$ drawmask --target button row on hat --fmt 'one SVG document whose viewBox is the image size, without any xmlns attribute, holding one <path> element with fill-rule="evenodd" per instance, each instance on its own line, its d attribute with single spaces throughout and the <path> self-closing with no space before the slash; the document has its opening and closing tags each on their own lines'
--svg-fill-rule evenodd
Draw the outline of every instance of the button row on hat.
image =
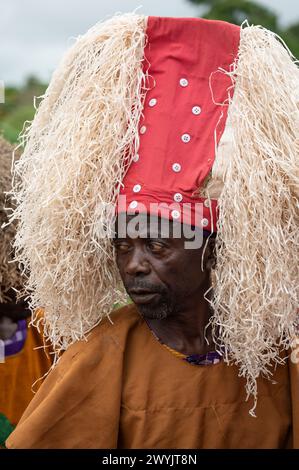
<svg viewBox="0 0 299 470">
<path fill-rule="evenodd" d="M 197 116 L 201 113 L 201 107 L 198 105 L 194 105 L 192 108 L 192 113 Z M 186 133 L 185 133 L 181 136 L 181 140 L 185 143 L 189 143 L 191 139 L 191 138 L 190 134 Z M 180 85 L 183 87 L 187 87 L 189 83 L 187 79 L 185 78 L 181 78 L 180 81 Z M 181 202 L 183 198 L 181 194 L 177 192 L 174 196 L 174 200 L 178 202 Z M 201 222 L 203 227 L 206 227 L 209 223 L 208 219 L 204 218 L 203 218 Z M 172 168 L 173 168 L 173 170 L 178 172 L 181 168 L 179 164 L 174 164 Z M 177 213 L 179 211 L 173 211 L 172 217 L 177 218 L 178 218 Z M 209 207 L 209 201 L 205 199 L 204 204 L 207 207 Z M 175 169 L 175 168 L 179 168 L 180 169 Z"/>
<path fill-rule="evenodd" d="M 192 113 L 195 115 L 199 115 L 201 112 L 201 107 L 197 105 L 194 105 L 192 109 Z M 179 82 L 182 87 L 187 87 L 189 83 L 187 79 L 185 78 L 181 78 Z"/>
<path fill-rule="evenodd" d="M 149 106 L 152 107 L 153 107 L 157 104 L 157 100 L 156 98 L 152 98 L 149 102 Z M 140 134 L 144 135 L 147 129 L 147 128 L 144 124 L 140 129 Z M 137 162 L 139 159 L 139 155 L 137 154 L 132 158 L 133 162 Z"/>
<path fill-rule="evenodd" d="M 171 215 L 173 219 L 177 219 L 180 218 L 180 212 L 177 210 L 172 210 L 171 213 Z M 201 225 L 204 227 L 208 226 L 209 222 L 208 219 L 204 218 L 203 218 L 201 222 Z"/>
<path fill-rule="evenodd" d="M 171 215 L 173 219 L 177 219 L 180 218 L 180 213 L 177 209 L 171 211 Z M 129 204 L 129 207 L 132 209 L 136 209 L 138 205 L 138 201 L 134 200 Z M 204 218 L 203 218 L 201 222 L 201 225 L 204 227 L 208 226 L 209 222 L 208 219 Z M 183 196 L 179 193 L 178 193 L 174 196 L 178 196 L 182 197 Z"/>
<path fill-rule="evenodd" d="M 195 115 L 199 115 L 201 112 L 201 107 L 197 105 L 194 105 L 192 109 L 192 113 Z M 184 143 L 186 143 L 190 142 L 191 138 L 192 137 L 188 134 L 186 133 L 182 135 L 181 138 Z M 189 83 L 187 79 L 185 78 L 181 78 L 180 81 L 180 85 L 183 87 L 187 87 Z"/>
<path fill-rule="evenodd" d="M 181 136 L 181 140 L 185 143 L 189 143 L 191 139 L 190 134 L 185 133 Z M 201 107 L 197 105 L 192 107 L 192 113 L 195 115 L 199 115 L 201 112 Z M 175 193 L 173 197 L 174 201 L 179 202 L 183 201 L 183 197 L 181 193 Z M 177 173 L 181 171 L 181 165 L 178 163 L 174 163 L 172 166 L 173 171 Z M 187 87 L 189 83 L 186 78 L 181 78 L 179 82 L 182 87 Z M 180 213 L 178 210 L 174 210 L 170 213 L 174 219 L 178 219 L 180 217 Z M 150 107 L 154 107 L 157 103 L 157 98 L 152 98 L 148 103 Z M 136 184 L 133 188 L 133 192 L 138 193 L 141 189 L 141 184 Z M 132 201 L 129 206 L 134 210 L 138 205 L 138 201 Z M 207 226 L 209 222 L 207 218 L 203 218 L 201 223 L 203 227 Z M 140 134 L 145 134 L 147 129 L 144 124 L 140 129 Z M 133 161 L 136 162 L 139 160 L 139 155 L 137 154 L 133 157 Z M 204 202 L 205 207 L 209 207 L 209 201 L 207 198 Z"/>
<path fill-rule="evenodd" d="M 140 192 L 142 187 L 141 186 L 140 184 L 136 184 L 133 188 L 133 192 L 136 193 Z M 157 104 L 157 100 L 156 98 L 152 98 L 149 102 L 149 106 L 152 107 L 153 107 Z M 134 200 L 129 205 L 130 208 L 134 209 L 137 207 L 138 203 L 138 202 Z M 147 129 L 145 125 L 143 125 L 140 129 L 140 134 L 145 134 L 145 133 Z M 135 163 L 139 161 L 139 154 L 136 154 L 132 159 Z"/>
<path fill-rule="evenodd" d="M 172 210 L 171 213 L 171 215 L 173 219 L 177 219 L 180 218 L 180 212 L 177 210 Z M 209 222 L 208 219 L 204 218 L 203 218 L 201 222 L 201 225 L 204 227 L 208 226 Z"/>
</svg>

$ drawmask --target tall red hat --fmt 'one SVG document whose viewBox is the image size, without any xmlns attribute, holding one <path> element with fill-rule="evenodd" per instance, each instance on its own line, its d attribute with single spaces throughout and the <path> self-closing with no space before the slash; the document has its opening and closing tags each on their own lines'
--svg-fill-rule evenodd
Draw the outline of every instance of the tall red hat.
<svg viewBox="0 0 299 470">
<path fill-rule="evenodd" d="M 219 70 L 228 70 L 237 57 L 240 38 L 240 27 L 221 21 L 211 21 L 195 18 L 171 18 L 149 17 L 146 30 L 147 41 L 144 53 L 143 68 L 147 78 L 145 86 L 148 90 L 145 96 L 144 107 L 139 126 L 140 144 L 124 179 L 120 194 L 127 197 L 125 201 L 119 200 L 119 211 L 146 211 L 195 225 L 209 231 L 216 231 L 217 200 L 201 197 L 200 192 L 213 166 L 216 150 L 224 130 L 227 116 L 228 96 L 232 97 L 233 89 L 231 79 Z"/>
</svg>

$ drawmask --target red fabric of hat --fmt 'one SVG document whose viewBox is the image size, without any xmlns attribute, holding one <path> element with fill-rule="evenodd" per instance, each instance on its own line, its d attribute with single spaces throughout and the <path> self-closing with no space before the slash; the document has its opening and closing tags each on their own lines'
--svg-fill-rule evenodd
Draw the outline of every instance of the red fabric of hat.
<svg viewBox="0 0 299 470">
<path fill-rule="evenodd" d="M 225 22 L 196 19 L 149 17 L 147 28 L 147 43 L 145 49 L 143 66 L 149 75 L 143 114 L 139 127 L 140 137 L 140 146 L 125 176 L 120 194 L 127 197 L 124 202 L 120 197 L 118 211 L 143 212 L 159 215 L 201 227 L 209 231 L 216 231 L 217 209 L 217 201 L 199 197 L 199 191 L 210 172 L 215 159 L 215 151 L 224 130 L 227 116 L 227 105 L 228 93 L 232 96 L 232 81 L 218 69 L 228 70 L 237 57 L 240 37 L 240 27 Z"/>
</svg>

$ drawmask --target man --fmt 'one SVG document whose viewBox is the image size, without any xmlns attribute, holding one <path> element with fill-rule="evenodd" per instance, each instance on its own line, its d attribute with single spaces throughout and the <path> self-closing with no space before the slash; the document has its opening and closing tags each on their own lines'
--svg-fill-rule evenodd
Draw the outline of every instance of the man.
<svg viewBox="0 0 299 470">
<path fill-rule="evenodd" d="M 33 350 L 38 347 L 43 348 L 44 340 L 38 331 L 34 328 L 29 327 L 30 310 L 24 298 L 17 298 L 17 291 L 23 287 L 24 279 L 17 265 L 13 262 L 12 245 L 16 231 L 15 224 L 8 225 L 7 212 L 5 208 L 11 204 L 7 195 L 11 188 L 11 170 L 13 151 L 12 146 L 0 137 L 0 244 L 1 248 L 0 255 L 0 381 L 1 385 L 0 392 L 0 446 L 4 444 L 7 437 L 19 420 L 34 395 L 32 386 L 48 372 L 51 366 L 51 357 L 42 350 Z M 35 385 L 37 391 L 39 383 Z"/>
<path fill-rule="evenodd" d="M 75 44 L 55 74 L 28 134 L 26 149 L 15 171 L 14 194 L 19 204 L 13 216 L 20 221 L 16 249 L 17 258 L 31 271 L 27 287 L 32 294 L 32 306 L 44 306 L 45 328 L 57 351 L 66 351 L 30 405 L 6 445 L 12 448 L 271 448 L 298 447 L 298 365 L 290 356 L 297 326 L 298 270 L 294 255 L 298 241 L 296 226 L 297 160 L 296 133 L 299 120 L 296 91 L 299 73 L 289 54 L 272 33 L 256 27 L 241 29 L 228 23 L 198 19 L 146 18 L 136 15 L 121 15 L 93 28 Z M 134 303 L 111 313 L 113 303 L 124 300 L 120 279 Z M 118 214 L 115 227 L 115 203 Z"/>
</svg>

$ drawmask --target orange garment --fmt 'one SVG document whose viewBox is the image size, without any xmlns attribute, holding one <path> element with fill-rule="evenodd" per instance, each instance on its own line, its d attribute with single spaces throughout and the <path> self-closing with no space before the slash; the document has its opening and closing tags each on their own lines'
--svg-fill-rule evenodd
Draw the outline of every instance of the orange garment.
<svg viewBox="0 0 299 470">
<path fill-rule="evenodd" d="M 0 413 L 4 414 L 13 425 L 17 424 L 24 411 L 34 396 L 32 390 L 32 386 L 36 380 L 40 379 L 51 368 L 51 360 L 49 355 L 42 349 L 34 350 L 35 347 L 43 346 L 43 339 L 41 335 L 35 327 L 28 327 L 26 340 L 23 349 L 17 354 L 7 357 L 4 363 L 0 363 Z M 38 389 L 41 383 L 39 381 L 34 387 L 34 392 Z"/>
<path fill-rule="evenodd" d="M 298 406 L 299 374 L 298 363 L 277 367 L 273 377 L 277 384 L 261 379 L 258 384 L 259 394 L 256 419 L 247 414 L 252 404 L 245 401 L 244 379 L 238 377 L 238 368 L 228 366 L 223 362 L 209 366 L 198 366 L 192 365 L 175 356 L 156 339 L 134 306 L 130 305 L 122 308 L 112 314 L 113 325 L 106 319 L 90 333 L 88 342 L 81 341 L 71 346 L 62 357 L 28 407 L 16 429 L 7 440 L 7 448 L 183 448 L 280 448 L 299 447 L 299 410 Z"/>
</svg>

